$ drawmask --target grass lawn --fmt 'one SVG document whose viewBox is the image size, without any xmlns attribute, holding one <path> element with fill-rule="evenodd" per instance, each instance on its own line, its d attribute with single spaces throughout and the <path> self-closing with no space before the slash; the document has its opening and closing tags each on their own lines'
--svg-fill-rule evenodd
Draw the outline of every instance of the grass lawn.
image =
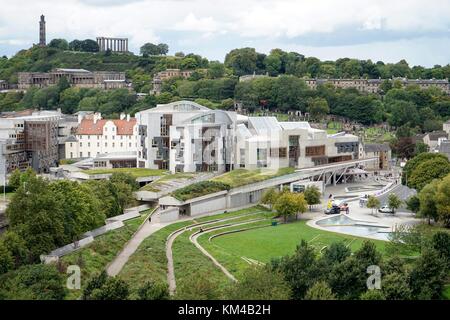
<svg viewBox="0 0 450 320">
<path fill-rule="evenodd" d="M 156 232 L 142 242 L 138 249 L 131 257 L 119 274 L 120 278 L 127 282 L 130 286 L 132 297 L 135 297 L 137 290 L 147 281 L 160 281 L 167 284 L 167 260 L 165 250 L 166 239 L 172 232 L 183 227 L 199 222 L 205 222 L 221 218 L 237 216 L 252 213 L 264 211 L 261 207 L 253 207 L 246 209 L 240 210 L 217 215 L 203 217 L 190 221 L 179 222 L 168 226 Z M 201 270 L 206 272 L 212 276 L 217 277 L 225 285 L 228 280 L 212 263 L 209 259 L 202 255 L 198 249 L 186 238 L 180 237 L 175 240 L 173 247 L 174 266 L 177 280 L 177 286 L 187 279 L 185 275 L 193 275 L 198 267 L 197 262 L 191 264 L 191 260 L 199 260 L 204 265 Z"/>
<path fill-rule="evenodd" d="M 116 257 L 127 241 L 128 241 L 144 220 L 146 216 L 145 211 L 144 214 L 139 217 L 126 221 L 124 227 L 110 231 L 107 233 L 97 237 L 90 245 L 61 258 L 61 262 L 65 265 L 80 265 L 82 273 L 81 286 L 83 287 L 92 276 L 103 271 L 110 262 Z M 81 294 L 80 290 L 71 290 L 68 295 L 67 299 L 76 299 Z"/>
<path fill-rule="evenodd" d="M 117 168 L 113 169 L 92 169 L 81 171 L 89 175 L 102 174 L 109 174 L 121 172 L 122 173 L 126 173 L 130 174 L 136 178 L 140 177 L 153 176 L 159 176 L 168 171 L 164 170 L 152 169 L 140 168 Z"/>
<path fill-rule="evenodd" d="M 263 170 L 259 169 L 257 170 L 253 170 L 237 169 L 216 177 L 211 180 L 221 182 L 228 184 L 233 188 L 245 185 L 262 181 L 280 176 L 286 175 L 295 172 L 294 168 L 286 167 L 288 168 L 282 168 L 277 171 Z"/>
<path fill-rule="evenodd" d="M 193 178 L 197 174 L 193 173 L 180 173 L 170 174 L 164 173 L 166 174 L 161 175 L 161 177 L 155 181 L 142 187 L 141 190 L 144 191 L 158 192 L 165 187 L 168 186 L 168 182 L 173 181 L 189 179 Z"/>
<path fill-rule="evenodd" d="M 272 226 L 221 236 L 213 239 L 209 243 L 208 238 L 215 233 L 219 233 L 225 231 L 222 230 L 199 237 L 199 242 L 207 250 L 232 273 L 239 277 L 244 269 L 250 265 L 242 257 L 253 259 L 263 263 L 269 263 L 272 258 L 283 257 L 281 256 L 292 254 L 302 239 L 306 240 L 318 250 L 323 248 L 334 242 L 342 241 L 348 245 L 353 251 L 359 248 L 365 239 L 331 232 L 324 231 L 307 226 L 305 221 L 299 221 L 272 227 Z M 385 248 L 386 242 L 377 240 L 373 240 L 380 252 L 385 253 Z"/>
</svg>

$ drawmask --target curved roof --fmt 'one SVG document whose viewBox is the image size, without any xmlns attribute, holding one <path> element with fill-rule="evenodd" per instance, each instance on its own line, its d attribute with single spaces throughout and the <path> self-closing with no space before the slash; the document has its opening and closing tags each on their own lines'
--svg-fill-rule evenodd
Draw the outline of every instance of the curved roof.
<svg viewBox="0 0 450 320">
<path fill-rule="evenodd" d="M 232 118 L 229 113 L 223 110 L 211 110 L 211 111 L 200 114 L 195 115 L 184 122 L 185 123 L 194 123 L 195 120 L 200 120 L 201 118 L 205 118 L 209 115 L 216 114 L 223 114 L 229 121 L 226 123 L 230 124 L 235 122 Z M 219 123 L 222 121 L 218 121 L 217 116 L 214 120 L 214 122 L 208 121 L 202 122 L 205 123 Z"/>
<path fill-rule="evenodd" d="M 178 101 L 166 104 L 160 104 L 155 107 L 147 111 L 152 112 L 159 112 L 163 111 L 168 112 L 166 111 L 179 112 L 200 111 L 210 111 L 212 110 L 208 108 L 197 103 L 192 101 L 182 100 L 183 101 Z"/>
</svg>

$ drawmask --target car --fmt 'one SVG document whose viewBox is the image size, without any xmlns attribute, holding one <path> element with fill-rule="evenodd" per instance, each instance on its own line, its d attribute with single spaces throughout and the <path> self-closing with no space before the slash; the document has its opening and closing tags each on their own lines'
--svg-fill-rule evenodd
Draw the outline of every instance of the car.
<svg viewBox="0 0 450 320">
<path fill-rule="evenodd" d="M 339 206 L 335 205 L 334 205 L 330 208 L 325 209 L 324 213 L 327 214 L 340 214 L 341 209 L 340 208 Z"/>
<path fill-rule="evenodd" d="M 384 206 L 383 206 L 377 210 L 381 213 L 392 213 L 392 214 L 394 213 L 394 209 L 390 208 L 390 207 L 386 205 Z"/>
</svg>

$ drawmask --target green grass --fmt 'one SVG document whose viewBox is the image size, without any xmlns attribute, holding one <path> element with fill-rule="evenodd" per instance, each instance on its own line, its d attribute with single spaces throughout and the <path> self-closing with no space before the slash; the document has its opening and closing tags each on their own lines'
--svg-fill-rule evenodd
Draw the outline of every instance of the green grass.
<svg viewBox="0 0 450 320">
<path fill-rule="evenodd" d="M 83 171 L 83 173 L 85 173 L 89 175 L 104 174 L 121 173 L 125 173 L 130 174 L 136 178 L 140 177 L 153 176 L 159 176 L 168 171 L 164 170 L 152 169 L 140 168 L 117 168 L 113 169 L 92 169 Z"/>
<path fill-rule="evenodd" d="M 381 128 L 373 127 L 371 127 L 364 130 L 365 140 L 368 143 L 383 143 L 391 141 L 392 138 L 394 138 L 394 133 L 385 130 Z"/>
<path fill-rule="evenodd" d="M 259 206 L 250 208 L 221 214 L 208 216 L 189 221 L 180 222 L 172 224 L 156 232 L 149 237 L 145 239 L 136 251 L 131 257 L 119 274 L 119 277 L 127 282 L 130 286 L 132 296 L 135 296 L 137 289 L 147 281 L 160 281 L 167 284 L 167 260 L 165 250 L 166 239 L 172 232 L 183 227 L 199 222 L 205 222 L 221 218 L 229 217 L 233 217 L 245 214 L 263 211 Z M 195 268 L 195 264 L 191 266 L 185 259 L 192 259 L 188 256 L 195 253 L 195 257 L 201 259 L 204 263 L 206 258 L 189 242 L 190 248 L 187 255 L 178 256 L 180 243 L 178 238 L 174 241 L 173 251 L 174 263 L 179 263 L 175 270 L 178 284 L 178 272 L 185 267 L 186 272 L 193 273 L 192 268 Z M 220 277 L 223 277 L 215 271 L 213 265 L 209 265 L 208 261 L 208 270 L 213 274 Z M 186 244 L 181 239 L 181 246 L 186 249 Z M 183 274 L 179 276 L 183 279 Z M 184 278 L 181 283 L 188 278 Z"/>
<path fill-rule="evenodd" d="M 351 247 L 352 251 L 357 250 L 365 239 L 321 230 L 310 227 L 306 225 L 306 221 L 298 221 L 273 227 L 271 226 L 222 236 L 212 239 L 210 243 L 208 239 L 211 235 L 225 231 L 223 230 L 209 233 L 204 236 L 199 237 L 199 242 L 207 250 L 232 273 L 239 277 L 244 269 L 250 265 L 241 258 L 244 257 L 256 260 L 267 264 L 271 259 L 293 254 L 297 246 L 303 238 L 318 250 L 320 250 L 334 242 L 342 241 Z M 385 253 L 385 248 L 386 242 L 377 240 L 373 240 L 380 252 Z M 260 223 L 257 225 L 264 225 L 264 223 Z"/>
<path fill-rule="evenodd" d="M 145 219 L 146 215 L 141 215 L 141 217 L 136 218 L 126 221 L 124 227 L 110 231 L 100 236 L 96 237 L 93 243 L 81 249 L 61 258 L 61 262 L 65 265 L 80 265 L 82 273 L 82 281 L 81 285 L 84 286 L 89 279 L 94 275 L 104 270 L 109 263 L 113 260 Z M 73 290 L 69 292 L 67 299 L 76 299 L 81 294 L 81 290 Z"/>
<path fill-rule="evenodd" d="M 191 199 L 211 194 L 222 191 L 228 190 L 230 189 L 230 185 L 222 182 L 209 180 L 207 181 L 202 181 L 186 186 L 175 191 L 171 193 L 172 196 L 181 201 L 185 201 Z"/>
<path fill-rule="evenodd" d="M 156 232 L 144 240 L 134 254 L 132 255 L 119 274 L 119 277 L 128 283 L 130 287 L 131 295 L 135 296 L 138 289 L 147 281 L 151 281 L 167 283 L 167 260 L 165 250 L 166 239 L 172 232 L 185 226 L 187 226 L 193 223 L 192 221 L 185 221 L 170 225 Z"/>
<path fill-rule="evenodd" d="M 166 173 L 162 175 L 161 176 L 161 177 L 155 181 L 142 187 L 141 190 L 144 191 L 158 192 L 165 187 L 169 186 L 168 185 L 167 183 L 171 181 L 181 180 L 188 179 L 195 177 L 196 173 L 180 173 L 170 174 Z"/>
<path fill-rule="evenodd" d="M 262 169 L 255 170 L 251 170 L 239 169 L 231 171 L 219 176 L 212 179 L 214 181 L 222 182 L 228 184 L 233 188 L 254 183 L 277 177 L 293 173 L 296 169 L 288 167 L 286 168 L 282 168 L 277 171 L 261 170 Z"/>
</svg>

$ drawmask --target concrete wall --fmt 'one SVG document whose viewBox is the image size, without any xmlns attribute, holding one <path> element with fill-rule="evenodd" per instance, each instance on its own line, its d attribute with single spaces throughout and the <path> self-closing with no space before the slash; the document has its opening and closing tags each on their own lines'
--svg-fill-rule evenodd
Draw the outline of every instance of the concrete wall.
<svg viewBox="0 0 450 320">
<path fill-rule="evenodd" d="M 190 204 L 190 215 L 192 216 L 196 216 L 200 214 L 204 214 L 206 210 L 206 212 L 211 212 L 220 210 L 225 209 L 227 208 L 226 195 L 217 195 L 219 196 L 203 200 L 196 202 Z"/>
<path fill-rule="evenodd" d="M 179 208 L 177 207 L 171 207 L 164 210 L 160 211 L 156 218 L 160 223 L 164 222 L 168 222 L 175 221 L 179 219 Z"/>
</svg>

